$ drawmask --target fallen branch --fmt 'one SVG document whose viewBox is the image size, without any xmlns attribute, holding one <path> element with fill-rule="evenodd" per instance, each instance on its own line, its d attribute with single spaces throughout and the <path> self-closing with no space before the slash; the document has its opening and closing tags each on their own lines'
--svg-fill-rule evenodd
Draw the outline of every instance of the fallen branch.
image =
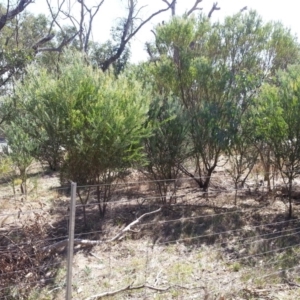
<svg viewBox="0 0 300 300">
<path fill-rule="evenodd" d="M 91 252 L 90 251 L 90 255 L 94 256 L 96 258 L 100 261 L 102 260 L 100 257 L 95 254 Z"/>
<path fill-rule="evenodd" d="M 287 280 L 286 283 L 291 286 L 300 287 L 300 285 L 294 282 L 290 281 Z"/>
<path fill-rule="evenodd" d="M 114 237 L 110 239 L 106 240 L 94 240 L 78 239 L 74 239 L 74 245 L 93 246 L 102 244 L 112 242 L 116 240 L 120 240 L 124 235 L 125 233 L 130 232 L 132 231 L 132 227 L 139 223 L 141 220 L 147 216 L 154 214 L 162 210 L 160 208 L 156 210 L 151 212 L 146 213 L 142 215 L 137 219 L 132 222 L 123 229 Z M 51 253 L 54 251 L 57 251 L 57 249 L 61 249 L 62 250 L 68 245 L 69 239 L 65 239 L 49 246 L 48 246 L 41 248 L 42 252 Z"/>
<path fill-rule="evenodd" d="M 137 286 L 132 286 L 132 284 L 118 290 L 110 292 L 105 292 L 100 294 L 94 295 L 88 298 L 86 298 L 86 300 L 99 299 L 104 297 L 111 296 L 118 294 L 118 293 L 130 290 L 134 290 L 138 289 L 147 288 L 157 291 L 159 291 L 163 292 L 168 290 L 171 288 L 170 286 L 165 288 L 159 288 L 155 287 L 145 284 Z"/>
<path fill-rule="evenodd" d="M 162 210 L 161 209 L 160 207 L 159 209 L 148 213 L 146 213 L 142 215 L 137 219 L 128 225 L 113 238 L 110 240 L 108 241 L 110 242 L 114 241 L 120 238 L 125 233 L 129 231 L 131 231 L 131 227 L 132 227 L 137 224 L 145 217 L 156 213 Z"/>
<path fill-rule="evenodd" d="M 94 295 L 87 298 L 84 300 L 89 300 L 98 299 L 109 296 L 113 296 L 119 293 L 126 291 L 134 290 L 138 289 L 147 288 L 152 290 L 161 292 L 165 292 L 173 288 L 177 288 L 189 290 L 196 290 L 194 289 L 206 290 L 206 287 L 204 286 L 192 287 L 187 287 L 179 285 L 175 285 L 166 287 L 157 287 L 146 284 L 144 284 L 137 286 L 133 286 L 132 287 L 133 283 L 125 287 L 114 291 L 101 293 L 101 294 Z"/>
<path fill-rule="evenodd" d="M 56 243 L 42 248 L 42 252 L 52 253 L 52 252 L 57 250 L 58 248 L 61 251 L 68 245 L 69 239 L 65 239 Z M 99 245 L 103 243 L 103 241 L 99 240 L 90 240 L 78 239 L 74 239 L 74 245 L 79 245 L 92 246 Z"/>
</svg>

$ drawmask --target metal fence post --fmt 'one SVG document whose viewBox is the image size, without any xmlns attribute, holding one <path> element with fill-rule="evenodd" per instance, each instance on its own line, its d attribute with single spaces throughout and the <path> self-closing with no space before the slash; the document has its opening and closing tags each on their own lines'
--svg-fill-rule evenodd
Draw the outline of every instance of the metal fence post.
<svg viewBox="0 0 300 300">
<path fill-rule="evenodd" d="M 66 296 L 66 300 L 71 300 L 72 298 L 72 267 L 73 261 L 74 239 L 75 218 L 76 202 L 76 195 L 77 183 L 71 182 L 71 199 L 70 203 L 69 222 L 69 230 L 68 243 L 67 264 L 67 285 Z"/>
</svg>

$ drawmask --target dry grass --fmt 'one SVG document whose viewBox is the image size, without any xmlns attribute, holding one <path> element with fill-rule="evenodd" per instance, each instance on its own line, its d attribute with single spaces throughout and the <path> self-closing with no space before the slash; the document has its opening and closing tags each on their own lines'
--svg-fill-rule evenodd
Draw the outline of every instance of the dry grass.
<svg viewBox="0 0 300 300">
<path fill-rule="evenodd" d="M 160 213 L 147 218 L 122 240 L 89 248 L 77 248 L 74 256 L 73 273 L 73 299 L 85 299 L 92 295 L 120 289 L 130 285 L 134 287 L 146 284 L 153 287 L 127 290 L 104 299 L 280 299 L 300 299 L 300 280 L 298 264 L 300 253 L 299 248 L 298 219 L 286 222 L 286 205 L 280 197 L 275 199 L 261 187 L 257 187 L 256 182 L 260 180 L 260 175 L 253 176 L 248 187 L 238 192 L 238 207 L 234 206 L 235 192 L 229 179 L 225 178 L 221 169 L 214 176 L 208 198 L 204 198 L 193 181 L 186 179 L 177 181 L 177 203 L 164 207 Z M 7 292 L 5 299 L 64 299 L 65 295 L 66 254 L 64 250 L 49 257 L 38 257 L 34 247 L 54 243 L 59 237 L 67 235 L 67 208 L 69 195 L 53 188 L 60 186 L 56 175 L 36 172 L 30 178 L 33 187 L 25 199 L 17 188 L 14 196 L 9 182 L 3 182 L 0 186 L 0 203 L 1 207 L 0 226 L 0 250 L 2 257 L 6 247 L 26 241 L 31 241 L 25 248 L 15 247 L 17 253 L 24 252 L 32 260 L 24 259 L 23 266 L 16 257 L 9 257 L 12 272 L 24 268 L 25 272 L 20 272 L 12 280 L 8 275 L 5 282 L 0 280 L 0 287 L 14 285 Z M 148 183 L 134 183 L 143 179 L 136 172 L 127 177 L 126 184 L 116 187 L 105 217 L 100 219 L 96 205 L 89 205 L 87 209 L 88 223 L 86 227 L 83 222 L 82 211 L 78 206 L 75 232 L 79 238 L 104 239 L 113 236 L 131 222 L 144 213 L 154 210 L 161 205 L 153 190 L 153 185 Z M 46 263 L 51 266 L 46 269 L 33 274 L 33 266 L 36 268 Z M 43 214 L 25 214 L 21 212 L 38 210 Z M 20 289 L 19 282 L 27 282 L 26 289 Z M 295 216 L 298 216 L 298 207 L 295 205 Z M 3 214 L 16 214 L 6 218 Z M 93 203 L 92 194 L 89 203 Z M 165 291 L 159 290 L 169 288 Z"/>
</svg>

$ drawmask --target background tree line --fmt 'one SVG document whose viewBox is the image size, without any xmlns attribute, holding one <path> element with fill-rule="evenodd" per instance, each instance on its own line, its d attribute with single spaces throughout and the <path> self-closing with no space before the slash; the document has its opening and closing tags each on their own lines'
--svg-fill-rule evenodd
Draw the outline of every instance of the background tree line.
<svg viewBox="0 0 300 300">
<path fill-rule="evenodd" d="M 2 4 L 0 22 L 1 38 L 1 130 L 5 133 L 10 149 L 7 155 L 20 173 L 24 194 L 26 190 L 26 178 L 27 170 L 33 160 L 38 160 L 54 171 L 59 171 L 62 184 L 70 180 L 76 181 L 79 185 L 110 184 L 123 177 L 130 168 L 139 169 L 152 179 L 157 180 L 157 188 L 164 202 L 170 188 L 169 183 L 183 173 L 195 180 L 203 192 L 207 192 L 212 174 L 225 158 L 229 163 L 227 171 L 236 188 L 244 185 L 258 159 L 264 167 L 266 181 L 271 190 L 269 175 L 273 166 L 279 170 L 287 184 L 289 197 L 289 216 L 292 217 L 292 197 L 293 181 L 300 173 L 300 122 L 298 116 L 300 105 L 300 86 L 299 45 L 296 37 L 279 22 L 264 22 L 256 12 L 243 10 L 218 22 L 212 22 L 210 16 L 219 9 L 216 3 L 208 14 L 196 14 L 200 1 L 195 1 L 195 5 L 182 16 L 176 16 L 176 1 L 170 2 L 166 1 L 163 8 L 142 21 L 136 16 L 139 11 L 138 1 L 128 1 L 128 14 L 112 32 L 112 39 L 103 45 L 93 42 L 90 38 L 94 18 L 104 1 L 90 7 L 82 0 L 78 3 L 81 14 L 77 17 L 72 15 L 67 2 L 62 1 L 55 10 L 48 1 L 51 18 L 30 15 L 25 9 L 32 1 L 19 1 L 15 9 Z M 153 29 L 155 41 L 146 43 L 149 60 L 136 66 L 129 63 L 130 40 L 146 22 L 164 10 L 170 10 L 173 18 Z M 98 195 L 100 216 L 105 213 L 106 203 L 111 198 L 108 185 Z M 60 25 L 61 15 L 69 19 L 71 25 Z M 84 205 L 89 195 L 79 195 Z"/>
</svg>

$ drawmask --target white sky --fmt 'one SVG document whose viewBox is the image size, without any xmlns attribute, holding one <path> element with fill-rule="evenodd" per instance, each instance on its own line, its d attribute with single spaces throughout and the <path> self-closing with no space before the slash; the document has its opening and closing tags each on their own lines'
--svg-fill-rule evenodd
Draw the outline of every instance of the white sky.
<svg viewBox="0 0 300 300">
<path fill-rule="evenodd" d="M 299 15 L 300 1 L 290 0 L 281 1 L 277 0 L 218 0 L 218 6 L 222 9 L 214 12 L 212 20 L 221 19 L 225 16 L 231 15 L 237 12 L 246 5 L 250 9 L 256 9 L 265 21 L 273 20 L 282 22 L 287 27 L 291 29 L 294 34 L 300 37 L 300 20 Z M 106 41 L 110 35 L 110 29 L 116 22 L 119 17 L 125 16 L 125 12 L 126 0 L 105 0 L 98 14 L 93 27 L 93 36 L 94 40 L 102 42 Z M 168 12 L 161 14 L 150 21 L 135 37 L 131 44 L 132 62 L 138 62 L 147 58 L 147 54 L 144 49 L 145 42 L 150 40 L 154 37 L 150 30 L 159 22 L 163 20 L 167 21 L 171 14 L 169 10 Z M 166 4 L 161 0 L 139 0 L 140 5 L 148 5 L 141 12 L 141 17 L 145 18 L 158 9 L 165 8 Z M 191 8 L 196 0 L 177 0 L 177 6 L 176 11 L 179 16 Z M 36 2 L 30 5 L 29 10 L 35 13 L 43 13 L 47 14 L 47 7 L 44 0 L 36 0 Z M 208 13 L 212 5 L 214 0 L 204 0 L 198 6 L 203 8 L 203 13 Z M 91 4 L 98 1 L 94 0 L 88 0 Z M 56 4 L 56 0 L 53 0 Z"/>
</svg>

